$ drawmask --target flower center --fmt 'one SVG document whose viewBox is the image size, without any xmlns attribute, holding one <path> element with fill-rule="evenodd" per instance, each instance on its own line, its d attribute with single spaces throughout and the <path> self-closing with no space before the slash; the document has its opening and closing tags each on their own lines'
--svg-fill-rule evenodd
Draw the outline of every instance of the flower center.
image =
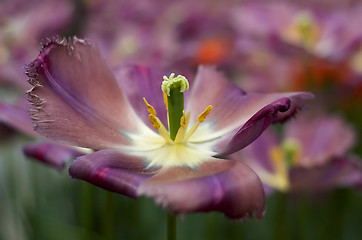
<svg viewBox="0 0 362 240">
<path fill-rule="evenodd" d="M 286 30 L 283 35 L 285 39 L 293 43 L 296 43 L 301 45 L 307 49 L 311 50 L 316 44 L 320 37 L 320 30 L 313 17 L 309 12 L 299 12 L 293 20 L 289 27 Z"/>
<path fill-rule="evenodd" d="M 212 143 L 208 142 L 198 143 L 192 141 L 193 136 L 202 122 L 204 122 L 207 116 L 212 110 L 211 104 L 198 116 L 197 121 L 192 127 L 189 127 L 191 112 L 185 114 L 184 107 L 184 99 L 183 92 L 189 88 L 189 84 L 186 78 L 180 75 L 175 78 L 173 73 L 169 78 L 165 77 L 162 85 L 162 89 L 164 96 L 165 105 L 168 113 L 168 130 L 163 124 L 157 116 L 156 109 L 143 98 L 149 114 L 149 120 L 153 127 L 157 130 L 159 134 L 150 131 L 141 136 L 131 136 L 134 143 L 133 152 L 144 157 L 149 162 L 148 167 L 173 166 L 182 166 L 191 168 L 195 168 L 202 162 L 212 157 L 216 153 L 211 150 Z M 198 132 L 197 136 L 210 134 L 211 129 L 206 125 L 203 131 Z"/>
<path fill-rule="evenodd" d="M 271 160 L 274 171 L 273 173 L 265 173 L 259 174 L 263 182 L 279 190 L 280 191 L 285 192 L 289 190 L 290 186 L 289 171 L 290 167 L 296 165 L 300 156 L 300 149 L 296 141 L 290 140 L 286 140 L 280 146 L 272 148 L 269 153 L 269 156 Z"/>
<path fill-rule="evenodd" d="M 184 106 L 184 99 L 183 92 L 189 88 L 189 84 L 187 80 L 184 76 L 178 75 L 175 79 L 173 72 L 168 79 L 165 75 L 164 80 L 161 87 L 164 94 L 164 99 L 167 111 L 168 111 L 168 117 L 169 133 L 166 129 L 162 123 L 156 115 L 157 114 L 154 108 L 143 98 L 144 101 L 150 114 L 149 119 L 152 125 L 159 133 L 165 140 L 168 144 L 178 144 L 187 141 L 190 137 L 196 130 L 198 128 L 199 124 L 205 121 L 206 117 L 212 110 L 212 106 L 210 105 L 201 113 L 197 119 L 197 123 L 188 131 L 187 130 L 189 124 L 190 118 L 190 112 L 185 115 Z"/>
</svg>

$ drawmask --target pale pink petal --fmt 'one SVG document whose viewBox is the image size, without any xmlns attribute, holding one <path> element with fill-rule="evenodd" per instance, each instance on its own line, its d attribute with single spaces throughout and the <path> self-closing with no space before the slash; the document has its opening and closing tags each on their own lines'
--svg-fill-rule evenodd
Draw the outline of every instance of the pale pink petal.
<svg viewBox="0 0 362 240">
<path fill-rule="evenodd" d="M 138 198 L 137 190 L 141 183 L 153 175 L 156 170 L 145 170 L 145 165 L 142 159 L 133 156 L 129 156 L 114 150 L 102 150 L 78 158 L 70 164 L 69 173 L 72 178 L 84 180 L 107 190 L 122 194 L 132 198 Z"/>
<path fill-rule="evenodd" d="M 220 73 L 209 67 L 200 67 L 187 100 L 187 111 L 191 111 L 191 121 L 196 121 L 197 116 L 204 111 L 208 105 L 212 105 L 213 109 L 207 117 L 206 121 L 212 122 L 214 132 L 212 137 L 214 138 L 222 136 L 242 126 L 261 110 L 265 107 L 278 101 L 284 98 L 290 98 L 289 106 L 282 115 L 276 113 L 271 122 L 282 121 L 293 115 L 296 111 L 296 108 L 300 105 L 299 100 L 311 98 L 312 94 L 295 92 L 283 93 L 261 94 L 248 94 L 223 77 Z"/>
<path fill-rule="evenodd" d="M 318 192 L 327 190 L 338 187 L 355 187 L 361 190 L 362 188 L 362 165 L 360 159 L 348 158 L 334 158 L 327 163 L 322 166 L 308 167 L 309 168 L 299 167 L 292 168 L 290 172 L 291 190 L 295 192 Z"/>
<path fill-rule="evenodd" d="M 13 128 L 20 131 L 32 136 L 40 136 L 33 130 L 33 125 L 29 116 L 29 112 L 25 111 L 17 106 L 8 104 L 1 102 L 0 103 L 0 121 Z"/>
<path fill-rule="evenodd" d="M 157 113 L 157 117 L 162 121 L 164 125 L 167 125 L 167 110 L 164 101 L 163 93 L 161 89 L 161 85 L 163 80 L 163 74 L 160 72 L 154 70 L 146 67 L 134 65 L 129 65 L 114 69 L 115 75 L 125 95 L 139 117 L 152 129 L 153 128 L 149 121 L 148 112 L 145 104 L 143 100 L 143 97 L 153 106 Z"/>
<path fill-rule="evenodd" d="M 300 159 L 298 165 L 305 167 L 310 167 L 324 164 L 329 161 L 334 157 L 343 156 L 351 149 L 355 142 L 355 134 L 354 130 L 340 119 L 336 117 L 329 117 L 325 116 L 321 117 L 311 117 L 307 115 L 303 115 L 298 118 L 293 120 L 287 124 L 285 137 L 286 139 L 296 141 L 300 147 L 301 153 Z"/>
<path fill-rule="evenodd" d="M 53 167 L 60 171 L 64 169 L 66 162 L 74 159 L 80 156 L 85 154 L 81 151 L 69 146 L 60 145 L 55 143 L 45 142 L 37 143 L 28 144 L 24 146 L 23 151 L 26 156 L 30 157 L 35 160 L 44 163 Z"/>
<path fill-rule="evenodd" d="M 157 203 L 169 209 L 174 213 L 179 214 L 194 212 L 199 212 L 220 211 L 230 218 L 235 219 L 251 218 L 254 213 L 257 218 L 263 217 L 264 207 L 264 194 L 262 185 L 258 177 L 251 169 L 239 161 L 221 160 L 210 160 L 200 165 L 196 170 L 179 167 L 175 167 L 163 169 L 157 174 L 143 183 L 138 190 L 138 194 L 154 198 Z"/>
<path fill-rule="evenodd" d="M 75 38 L 68 41 L 64 39 L 52 39 L 45 44 L 40 54 L 33 63 L 28 66 L 27 73 L 29 81 L 34 87 L 28 92 L 29 100 L 33 107 L 31 115 L 33 121 L 36 125 L 36 131 L 42 135 L 54 140 L 69 144 L 95 149 L 115 147 L 128 142 L 123 131 L 137 131 L 140 127 L 140 120 L 135 114 L 122 92 L 113 75 L 95 47 L 87 41 Z"/>
</svg>

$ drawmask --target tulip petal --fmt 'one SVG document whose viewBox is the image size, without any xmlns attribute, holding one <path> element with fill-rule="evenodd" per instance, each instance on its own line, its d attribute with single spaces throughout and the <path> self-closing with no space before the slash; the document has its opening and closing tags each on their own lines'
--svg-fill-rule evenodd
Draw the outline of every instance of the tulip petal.
<svg viewBox="0 0 362 240">
<path fill-rule="evenodd" d="M 336 117 L 325 117 L 311 118 L 306 115 L 304 115 L 288 123 L 286 130 L 285 139 L 292 139 L 298 142 L 301 147 L 301 156 L 298 165 L 305 167 L 310 167 L 318 165 L 323 165 L 334 157 L 342 156 L 346 154 L 351 148 L 355 142 L 355 135 L 353 129 L 347 125 L 340 119 Z"/>
<path fill-rule="evenodd" d="M 227 80 L 212 68 L 208 67 L 200 67 L 197 76 L 188 98 L 187 107 L 187 111 L 191 111 L 191 114 L 200 114 L 209 104 L 213 107 L 205 122 L 212 122 L 213 134 L 199 138 L 194 138 L 189 141 L 198 142 L 208 141 L 218 138 L 232 132 L 241 127 L 238 132 L 238 136 L 233 137 L 240 141 L 242 134 L 247 134 L 244 144 L 238 148 L 244 147 L 258 136 L 271 123 L 280 121 L 284 121 L 295 114 L 298 108 L 300 108 L 302 103 L 300 100 L 311 98 L 312 94 L 295 92 L 287 93 L 261 94 L 247 94 L 242 90 Z M 191 115 L 191 121 L 196 119 L 198 115 Z"/>
<path fill-rule="evenodd" d="M 175 167 L 162 169 L 159 173 L 144 182 L 138 190 L 138 194 L 154 198 L 157 203 L 177 214 L 181 214 L 193 212 L 201 212 L 218 211 L 222 212 L 227 216 L 233 219 L 242 219 L 252 217 L 254 213 L 259 220 L 263 216 L 265 200 L 262 184 L 256 174 L 249 168 L 239 161 L 221 160 L 210 160 L 200 165 L 196 170 L 179 167 Z"/>
<path fill-rule="evenodd" d="M 101 150 L 78 158 L 70 164 L 69 173 L 72 178 L 84 180 L 107 190 L 122 194 L 132 198 L 137 198 L 137 190 L 141 183 L 153 175 L 154 171 L 152 170 L 145 170 L 144 162 L 139 158 L 132 156 L 125 155 L 118 151 L 112 150 Z"/>
<path fill-rule="evenodd" d="M 33 121 L 36 125 L 36 131 L 51 139 L 74 145 L 95 149 L 115 147 L 121 144 L 127 144 L 127 139 L 121 131 L 136 131 L 140 126 L 140 121 L 132 109 L 111 72 L 97 50 L 87 41 L 74 38 L 68 42 L 64 39 L 53 39 L 46 43 L 37 59 L 27 67 L 28 82 L 34 86 L 28 93 L 29 100 L 33 107 L 31 115 Z"/>
<path fill-rule="evenodd" d="M 149 122 L 148 112 L 145 104 L 143 100 L 143 97 L 153 106 L 157 113 L 157 117 L 167 126 L 167 111 L 166 107 L 164 103 L 163 93 L 161 90 L 161 86 L 163 79 L 163 74 L 146 67 L 133 65 L 128 66 L 115 69 L 114 70 L 115 75 L 125 95 L 135 111 L 140 118 L 153 130 L 153 126 Z"/>
<path fill-rule="evenodd" d="M 55 168 L 60 171 L 64 169 L 65 163 L 70 160 L 80 156 L 84 154 L 83 152 L 72 147 L 65 146 L 53 143 L 45 142 L 35 143 L 29 144 L 24 146 L 23 151 L 25 155 L 41 162 L 49 165 Z"/>
<path fill-rule="evenodd" d="M 281 119 L 285 120 L 286 116 L 286 112 L 290 110 L 291 102 L 295 100 L 292 98 L 298 98 L 298 96 L 291 98 L 282 98 L 264 107 L 255 114 L 232 136 L 230 140 L 226 141 L 225 145 L 225 139 L 220 147 L 219 153 L 216 156 L 220 157 L 229 155 L 245 147 L 255 140 L 268 126 L 276 121 L 276 119 Z M 289 114 L 294 114 L 296 107 L 294 107 Z"/>
<path fill-rule="evenodd" d="M 337 186 L 342 187 L 352 186 L 362 190 L 362 165 L 360 160 L 352 158 L 334 158 L 328 163 L 322 166 L 318 166 L 311 168 L 296 167 L 291 169 L 290 176 L 291 185 L 292 191 L 299 192 L 316 192 L 326 190 L 333 188 Z"/>
<path fill-rule="evenodd" d="M 27 111 L 25 111 L 17 106 L 15 106 L 1 102 L 0 103 L 0 122 L 2 122 L 9 126 L 13 127 L 13 128 L 30 135 L 34 136 L 38 136 L 38 134 L 34 131 L 32 122 Z"/>
</svg>

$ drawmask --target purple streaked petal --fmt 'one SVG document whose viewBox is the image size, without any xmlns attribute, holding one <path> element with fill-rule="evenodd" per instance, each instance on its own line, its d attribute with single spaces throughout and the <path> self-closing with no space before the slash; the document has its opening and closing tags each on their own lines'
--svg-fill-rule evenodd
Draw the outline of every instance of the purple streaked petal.
<svg viewBox="0 0 362 240">
<path fill-rule="evenodd" d="M 161 84 L 163 80 L 163 74 L 146 67 L 133 65 L 124 67 L 118 68 L 114 70 L 116 78 L 128 100 L 136 112 L 139 117 L 152 129 L 153 128 L 149 121 L 148 112 L 144 102 L 143 97 L 154 107 L 157 113 L 157 117 L 162 121 L 164 125 L 167 125 L 167 111 L 164 102 L 163 93 L 161 90 Z"/>
<path fill-rule="evenodd" d="M 257 112 L 232 136 L 229 141 L 223 140 L 223 145 L 220 150 L 217 156 L 225 156 L 233 153 L 245 147 L 258 138 L 263 131 L 271 124 L 279 120 L 285 120 L 286 118 L 294 115 L 296 111 L 299 100 L 302 98 L 311 97 L 307 94 L 299 93 L 295 93 L 295 96 L 288 98 L 284 97 L 272 103 L 267 105 Z M 295 106 L 291 108 L 292 101 Z M 225 141 L 227 142 L 225 145 Z"/>
<path fill-rule="evenodd" d="M 132 198 L 137 198 L 137 190 L 141 183 L 153 175 L 154 171 L 149 170 L 145 170 L 145 166 L 143 160 L 133 156 L 129 156 L 115 150 L 102 150 L 78 158 L 70 164 L 69 173 L 72 178 L 83 180 L 98 186 L 104 189 L 125 195 Z"/>
<path fill-rule="evenodd" d="M 15 106 L 1 102 L 0 103 L 0 122 L 2 122 L 9 126 L 13 127 L 13 128 L 30 135 L 33 136 L 40 136 L 33 130 L 33 125 L 29 116 L 28 112 L 24 110 L 17 106 Z"/>
<path fill-rule="evenodd" d="M 330 189 L 336 187 L 349 187 L 347 186 L 357 187 L 358 189 L 362 189 L 362 166 L 361 161 L 357 159 L 339 158 L 335 158 L 324 165 L 311 168 L 306 168 L 300 167 L 292 168 L 290 172 L 291 190 L 297 192 L 314 191 L 316 192 Z"/>
<path fill-rule="evenodd" d="M 23 146 L 23 151 L 25 155 L 55 168 L 60 171 L 63 170 L 66 162 L 77 157 L 84 155 L 84 153 L 72 147 L 61 145 L 54 143 L 44 142 L 39 143 L 34 143 Z"/>
<path fill-rule="evenodd" d="M 140 120 L 135 114 L 121 90 L 112 73 L 99 53 L 89 42 L 75 38 L 68 41 L 64 39 L 54 39 L 45 44 L 39 56 L 35 61 L 28 66 L 27 73 L 29 81 L 34 87 L 28 92 L 29 100 L 33 106 L 31 117 L 36 126 L 36 131 L 50 139 L 74 145 L 95 149 L 114 147 L 128 142 L 122 131 L 138 131 Z"/>
<path fill-rule="evenodd" d="M 179 167 L 175 167 L 163 169 L 157 174 L 143 183 L 139 189 L 138 194 L 154 198 L 157 203 L 177 214 L 181 214 L 193 212 L 199 212 L 220 211 L 230 218 L 235 219 L 240 219 L 252 217 L 255 212 L 256 217 L 260 219 L 263 215 L 265 202 L 262 184 L 256 174 L 249 168 L 239 161 L 221 160 L 210 160 L 200 165 L 196 170 Z"/>
<path fill-rule="evenodd" d="M 239 99 L 247 94 L 242 90 L 238 88 L 213 68 L 211 67 L 199 67 L 199 68 L 194 81 L 191 87 L 187 98 L 185 110 L 191 111 L 191 121 L 196 121 L 197 116 L 205 110 L 208 105 L 212 105 L 213 108 L 211 112 L 207 117 L 207 120 L 218 120 L 215 127 L 217 131 L 221 127 L 221 124 L 228 124 L 227 119 L 230 119 L 233 111 L 238 107 Z M 229 112 L 228 109 L 224 109 L 225 105 L 231 108 Z"/>
<path fill-rule="evenodd" d="M 303 115 L 287 124 L 285 136 L 286 139 L 292 139 L 298 142 L 301 149 L 301 156 L 298 165 L 305 167 L 310 167 L 324 164 L 334 157 L 342 156 L 346 154 L 351 148 L 355 142 L 355 135 L 353 129 L 337 117 L 326 117 L 311 118 L 306 115 Z"/>
<path fill-rule="evenodd" d="M 213 109 L 207 117 L 206 121 L 212 121 L 214 128 L 213 138 L 222 136 L 235 130 L 246 123 L 252 117 L 258 114 L 263 109 L 264 114 L 273 112 L 274 115 L 269 119 L 272 122 L 281 121 L 291 116 L 295 113 L 297 108 L 301 103 L 300 99 L 307 99 L 312 97 L 312 94 L 295 92 L 285 93 L 263 94 L 247 94 L 226 79 L 219 73 L 212 68 L 208 67 L 200 67 L 197 74 L 195 81 L 189 95 L 186 109 L 191 112 L 191 121 L 195 121 L 198 115 L 205 110 L 208 105 L 212 105 Z M 284 112 L 283 114 L 277 112 L 279 111 Z M 289 100 L 285 100 L 288 96 Z"/>
</svg>

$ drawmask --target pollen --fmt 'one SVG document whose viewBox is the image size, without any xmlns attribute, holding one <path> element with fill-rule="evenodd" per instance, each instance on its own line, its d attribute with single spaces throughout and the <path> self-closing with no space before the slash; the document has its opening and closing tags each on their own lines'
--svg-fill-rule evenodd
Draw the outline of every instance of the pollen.
<svg viewBox="0 0 362 240">
<path fill-rule="evenodd" d="M 186 140 L 190 138 L 194 133 L 197 129 L 199 127 L 200 123 L 204 122 L 207 116 L 211 112 L 212 108 L 212 106 L 210 105 L 198 116 L 197 121 L 194 125 L 186 134 L 185 138 Z"/>
<path fill-rule="evenodd" d="M 189 84 L 187 79 L 184 76 L 180 75 L 176 76 L 178 77 L 174 77 L 175 74 L 173 72 L 168 79 L 165 75 L 163 78 L 164 80 L 162 83 L 161 88 L 164 93 L 166 93 L 167 96 L 170 96 L 170 89 L 173 88 L 179 87 L 180 88 L 180 92 L 183 92 L 189 88 Z"/>
<path fill-rule="evenodd" d="M 158 166 L 181 166 L 191 168 L 195 168 L 201 163 L 209 159 L 215 154 L 210 145 L 205 143 L 201 144 L 194 143 L 192 136 L 211 111 L 212 107 L 208 106 L 197 118 L 193 126 L 189 128 L 191 113 L 184 110 L 184 97 L 183 92 L 189 88 L 189 84 L 187 80 L 184 76 L 179 75 L 175 78 L 175 74 L 171 74 L 168 79 L 165 75 L 162 87 L 164 101 L 167 111 L 167 117 L 168 129 L 164 126 L 162 121 L 157 117 L 155 108 L 147 102 L 146 98 L 143 99 L 149 113 L 149 121 L 156 131 L 146 127 L 140 136 L 130 135 L 134 145 L 125 148 L 133 154 L 143 156 L 149 163 L 147 168 Z M 208 125 L 196 134 L 199 136 L 205 134 L 206 136 L 209 129 Z"/>
<path fill-rule="evenodd" d="M 182 128 L 185 127 L 186 123 L 186 118 L 185 113 L 183 110 L 183 115 L 180 120 L 180 125 Z"/>
<path fill-rule="evenodd" d="M 212 109 L 212 106 L 210 105 L 198 116 L 197 121 L 200 123 L 204 122 L 207 116 L 208 116 Z"/>
<path fill-rule="evenodd" d="M 166 110 L 168 110 L 168 103 L 167 94 L 165 93 L 163 94 L 164 98 L 164 103 L 166 107 Z"/>
<path fill-rule="evenodd" d="M 161 127 L 160 126 L 159 122 L 158 122 L 156 117 L 154 116 L 156 115 L 149 114 L 149 120 L 153 127 L 157 130 Z"/>
<path fill-rule="evenodd" d="M 156 112 L 153 106 L 149 104 L 145 98 L 144 96 L 143 99 L 147 107 L 148 112 L 152 115 L 155 116 L 156 116 Z"/>
</svg>

